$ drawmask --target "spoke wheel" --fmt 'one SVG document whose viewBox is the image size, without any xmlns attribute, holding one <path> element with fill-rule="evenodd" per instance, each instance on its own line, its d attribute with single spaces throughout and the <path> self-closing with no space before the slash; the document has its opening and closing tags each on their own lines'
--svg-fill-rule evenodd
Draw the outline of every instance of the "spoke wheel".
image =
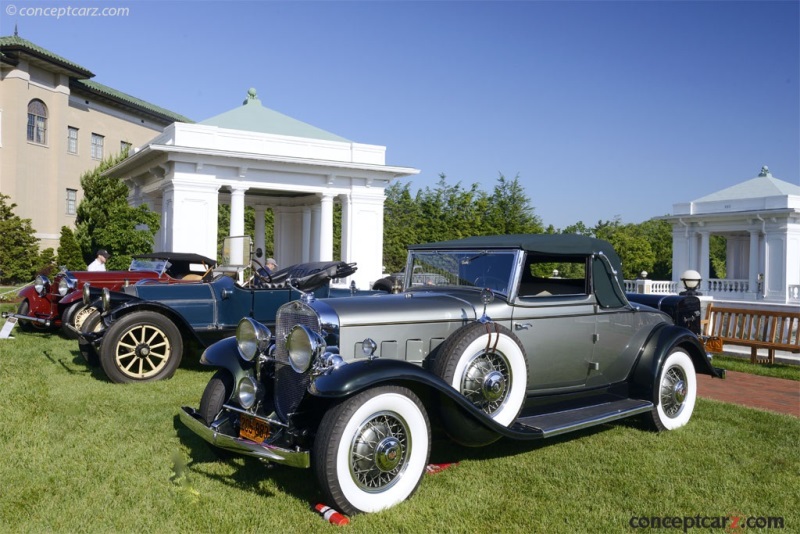
<svg viewBox="0 0 800 534">
<path fill-rule="evenodd" d="M 651 412 L 652 425 L 659 431 L 675 429 L 685 425 L 691 418 L 696 400 L 697 384 L 694 366 L 688 354 L 682 349 L 674 349 L 665 360 L 661 369 L 653 401 L 656 405 Z"/>
<path fill-rule="evenodd" d="M 100 362 L 109 378 L 115 382 L 152 381 L 171 377 L 179 365 L 183 349 L 180 333 L 169 318 L 154 312 L 145 311 L 131 313 L 123 317 L 109 327 L 100 348 Z"/>
<path fill-rule="evenodd" d="M 375 512 L 392 506 L 408 498 L 417 488 L 425 471 L 430 451 L 430 424 L 424 408 L 414 393 L 404 387 L 384 386 L 365 391 L 330 409 L 323 417 L 313 447 L 312 456 L 315 472 L 327 500 L 346 514 Z"/>
</svg>

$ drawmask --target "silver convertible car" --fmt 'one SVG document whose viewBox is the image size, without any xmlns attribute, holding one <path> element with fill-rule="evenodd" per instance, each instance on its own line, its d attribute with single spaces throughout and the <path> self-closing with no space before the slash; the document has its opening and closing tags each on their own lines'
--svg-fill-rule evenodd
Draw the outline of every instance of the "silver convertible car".
<svg viewBox="0 0 800 534">
<path fill-rule="evenodd" d="M 201 363 L 219 368 L 207 386 L 198 409 L 183 407 L 179 417 L 188 428 L 216 447 L 294 467 L 313 468 L 327 503 L 348 514 L 377 511 L 405 500 L 418 488 L 430 454 L 432 419 L 452 440 L 467 446 L 485 446 L 502 437 L 524 440 L 545 438 L 637 415 L 657 431 L 676 429 L 690 421 L 697 394 L 696 372 L 723 378 L 723 371 L 712 367 L 699 336 L 662 311 L 630 302 L 623 291 L 620 259 L 608 242 L 576 235 L 509 235 L 471 238 L 409 247 L 402 293 L 320 300 L 310 296 L 284 305 L 278 310 L 274 336 L 266 327 L 248 318 L 241 321 L 235 336 L 208 347 Z"/>
</svg>

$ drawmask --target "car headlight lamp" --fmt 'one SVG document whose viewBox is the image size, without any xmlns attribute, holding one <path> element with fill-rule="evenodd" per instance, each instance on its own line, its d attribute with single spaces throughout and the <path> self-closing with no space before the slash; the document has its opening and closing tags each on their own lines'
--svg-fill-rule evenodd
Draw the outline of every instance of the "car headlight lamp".
<svg viewBox="0 0 800 534">
<path fill-rule="evenodd" d="M 103 288 L 102 293 L 102 308 L 105 313 L 111 308 L 111 301 L 110 290 L 107 288 Z"/>
<path fill-rule="evenodd" d="M 324 353 L 326 345 L 322 337 L 308 328 L 302 325 L 296 325 L 291 330 L 286 339 L 286 347 L 288 354 L 290 364 L 295 371 L 299 373 L 303 373 L 308 370 L 312 363 Z"/>
<path fill-rule="evenodd" d="M 236 336 L 237 346 L 241 357 L 246 361 L 252 361 L 260 354 L 264 353 L 268 349 L 272 335 L 270 329 L 251 318 L 246 317 L 241 319 L 237 327 Z"/>
<path fill-rule="evenodd" d="M 58 286 L 58 292 L 62 297 L 65 296 L 75 288 L 75 284 L 73 280 L 66 277 L 62 277 L 59 281 Z"/>
<path fill-rule="evenodd" d="M 239 403 L 243 408 L 248 410 L 254 406 L 257 400 L 259 387 L 258 382 L 251 376 L 246 376 L 239 381 L 237 392 Z"/>
<path fill-rule="evenodd" d="M 45 297 L 50 285 L 50 281 L 46 276 L 42 275 L 37 275 L 34 282 L 34 288 L 37 294 L 42 297 Z"/>
</svg>

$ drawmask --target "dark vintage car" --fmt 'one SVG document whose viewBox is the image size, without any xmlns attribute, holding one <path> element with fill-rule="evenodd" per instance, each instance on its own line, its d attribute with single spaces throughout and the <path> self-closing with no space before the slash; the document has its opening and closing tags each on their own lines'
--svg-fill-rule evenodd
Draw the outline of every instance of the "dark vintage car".
<svg viewBox="0 0 800 534">
<path fill-rule="evenodd" d="M 210 346 L 201 357 L 202 364 L 219 368 L 202 395 L 199 408 L 182 407 L 179 418 L 193 432 L 221 449 L 296 467 L 312 467 L 328 504 L 346 513 L 374 512 L 405 500 L 416 490 L 426 469 L 431 445 L 431 419 L 453 440 L 467 446 L 485 446 L 502 437 L 529 441 L 545 438 L 637 415 L 657 431 L 685 426 L 692 414 L 697 392 L 696 372 L 721 377 L 723 372 L 712 367 L 699 337 L 663 312 L 641 304 L 631 304 L 623 293 L 620 260 L 608 242 L 576 235 L 511 235 L 474 238 L 409 247 L 402 293 L 320 300 L 310 295 L 279 308 L 274 332 L 247 317 L 239 325 L 236 336 Z M 418 272 L 436 276 L 413 277 Z"/>
<path fill-rule="evenodd" d="M 243 269 L 224 267 L 215 270 L 211 276 L 192 282 L 178 284 L 154 280 L 143 280 L 125 287 L 119 292 L 89 288 L 85 291 L 85 303 L 96 311 L 85 320 L 78 334 L 81 353 L 90 365 L 100 364 L 110 380 L 117 383 L 153 381 L 171 377 L 179 366 L 185 349 L 193 346 L 202 348 L 234 333 L 241 317 L 250 317 L 272 325 L 279 306 L 301 297 L 301 291 L 310 292 L 319 297 L 327 297 L 331 295 L 330 280 L 344 278 L 356 271 L 356 265 L 343 262 L 323 262 L 298 264 L 271 274 L 255 259 L 256 265 L 248 279 L 240 283 L 238 278 Z"/>
<path fill-rule="evenodd" d="M 71 325 L 79 329 L 82 323 L 94 310 L 86 307 L 82 301 L 82 289 L 85 283 L 97 288 L 117 290 L 144 279 L 150 279 L 169 282 L 200 279 L 211 271 L 217 262 L 200 254 L 167 252 L 134 255 L 128 271 L 77 271 L 63 270 L 56 274 L 51 282 L 47 276 L 41 275 L 37 276 L 33 284 L 24 288 L 19 294 L 21 301 L 16 314 L 5 314 L 17 318 L 21 328 L 49 330 L 67 325 Z M 67 335 L 72 335 L 72 331 L 65 326 L 64 331 Z"/>
</svg>

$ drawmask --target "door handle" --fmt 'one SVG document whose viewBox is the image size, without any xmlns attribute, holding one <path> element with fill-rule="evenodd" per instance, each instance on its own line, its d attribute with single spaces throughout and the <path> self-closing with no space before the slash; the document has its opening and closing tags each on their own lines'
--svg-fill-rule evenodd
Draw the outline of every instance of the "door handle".
<svg viewBox="0 0 800 534">
<path fill-rule="evenodd" d="M 532 325 L 531 323 L 515 323 L 515 330 L 525 330 L 529 329 Z"/>
</svg>

